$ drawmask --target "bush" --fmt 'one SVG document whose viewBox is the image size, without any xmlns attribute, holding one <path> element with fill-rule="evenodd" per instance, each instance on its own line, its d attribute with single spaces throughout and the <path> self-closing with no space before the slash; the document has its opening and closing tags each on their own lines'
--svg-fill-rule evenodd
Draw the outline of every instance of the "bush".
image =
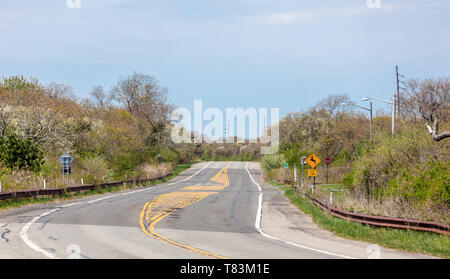
<svg viewBox="0 0 450 279">
<path fill-rule="evenodd" d="M 165 149 L 161 149 L 159 153 L 162 157 L 162 162 L 164 162 L 176 164 L 179 162 L 180 158 L 179 152 L 175 150 Z M 157 154 L 153 157 L 156 159 Z"/>
<path fill-rule="evenodd" d="M 42 89 L 42 87 L 39 83 L 38 80 L 32 77 L 28 79 L 22 75 L 20 75 L 15 76 L 7 77 L 0 79 L 0 88 L 4 88 L 4 89 L 13 91 L 15 90 L 34 91 L 38 91 Z"/>
<path fill-rule="evenodd" d="M 346 174 L 343 180 L 343 184 L 346 186 L 352 186 L 353 182 L 354 179 L 353 174 L 354 173 L 350 172 Z"/>
<path fill-rule="evenodd" d="M 348 175 L 344 182 L 352 185 L 354 196 L 362 202 L 369 201 L 386 202 L 390 200 L 394 200 L 399 211 L 420 212 L 425 212 L 429 215 L 448 215 L 448 205 L 450 200 L 449 179 L 449 164 L 450 150 L 445 142 L 438 143 L 434 142 L 424 129 L 412 129 L 396 135 L 395 139 L 388 137 L 375 140 L 373 146 L 361 150 L 361 155 L 354 160 L 352 173 Z"/>
<path fill-rule="evenodd" d="M 437 205 L 447 205 L 450 201 L 450 162 L 437 162 L 431 157 L 429 162 L 416 166 L 416 169 L 412 171 L 408 170 L 403 171 L 398 177 L 390 181 L 386 190 L 386 194 L 393 196 L 399 196 L 408 201 L 417 203 L 418 206 L 422 205 L 425 201 L 430 200 Z"/>
<path fill-rule="evenodd" d="M 116 152 L 110 162 L 114 170 L 114 179 L 124 179 L 128 178 L 128 175 L 132 173 L 136 167 L 145 162 L 146 158 L 145 154 L 142 152 L 134 152 Z"/>
<path fill-rule="evenodd" d="M 269 155 L 265 155 L 261 160 L 261 168 L 262 166 L 263 170 L 268 171 L 272 169 L 276 169 L 281 167 L 285 162 L 285 159 L 283 155 L 281 154 L 267 154 Z"/>
<path fill-rule="evenodd" d="M 0 159 L 3 164 L 7 167 L 11 169 L 22 169 L 34 171 L 36 172 L 39 171 L 43 163 L 43 154 L 34 143 L 28 140 L 24 140 L 20 139 L 13 135 L 9 135 L 6 139 L 0 137 Z"/>
<path fill-rule="evenodd" d="M 93 183 L 103 181 L 103 179 L 107 176 L 108 172 L 108 165 L 106 161 L 101 157 L 95 156 L 89 156 L 91 157 L 87 157 L 81 161 L 81 166 L 85 181 L 89 183 Z"/>
</svg>

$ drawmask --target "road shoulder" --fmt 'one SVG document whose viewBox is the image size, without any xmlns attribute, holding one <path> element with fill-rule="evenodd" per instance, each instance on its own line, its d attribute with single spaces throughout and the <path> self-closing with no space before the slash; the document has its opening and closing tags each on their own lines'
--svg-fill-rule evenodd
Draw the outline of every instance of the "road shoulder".
<svg viewBox="0 0 450 279">
<path fill-rule="evenodd" d="M 301 245 L 329 252 L 343 255 L 355 258 L 368 258 L 373 255 L 374 251 L 378 247 L 370 243 L 346 239 L 338 236 L 331 232 L 323 229 L 313 222 L 312 217 L 304 213 L 297 207 L 292 204 L 282 191 L 268 184 L 264 180 L 263 175 L 258 163 L 249 164 L 249 169 L 255 179 L 262 189 L 263 193 L 262 215 L 261 220 L 261 227 L 264 232 L 272 236 Z M 380 258 L 433 258 L 429 256 L 398 251 L 391 249 L 380 247 Z"/>
</svg>

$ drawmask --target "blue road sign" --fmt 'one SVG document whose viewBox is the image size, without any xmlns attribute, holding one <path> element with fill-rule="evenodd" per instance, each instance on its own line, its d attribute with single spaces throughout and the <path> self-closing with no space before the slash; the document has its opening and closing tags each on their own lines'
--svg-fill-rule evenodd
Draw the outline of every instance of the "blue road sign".
<svg viewBox="0 0 450 279">
<path fill-rule="evenodd" d="M 65 153 L 57 160 L 60 161 L 63 166 L 68 167 L 68 166 L 73 160 L 73 159 L 67 152 L 63 152 Z"/>
</svg>

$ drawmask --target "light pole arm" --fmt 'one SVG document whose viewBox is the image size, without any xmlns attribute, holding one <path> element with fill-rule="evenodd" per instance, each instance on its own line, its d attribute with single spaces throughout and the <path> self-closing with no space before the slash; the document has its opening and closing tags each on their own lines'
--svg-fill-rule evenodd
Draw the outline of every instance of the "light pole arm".
<svg viewBox="0 0 450 279">
<path fill-rule="evenodd" d="M 372 111 L 371 110 L 370 108 L 363 107 L 355 104 L 351 104 L 349 105 L 354 106 L 368 111 Z"/>
<path fill-rule="evenodd" d="M 341 106 L 354 106 L 368 111 L 372 111 L 370 110 L 372 109 L 364 107 L 351 103 L 342 103 Z"/>
<path fill-rule="evenodd" d="M 372 97 L 367 99 L 374 100 L 375 100 L 390 104 L 394 104 L 393 103 L 392 101 L 383 100 L 385 99 L 373 98 Z"/>
</svg>

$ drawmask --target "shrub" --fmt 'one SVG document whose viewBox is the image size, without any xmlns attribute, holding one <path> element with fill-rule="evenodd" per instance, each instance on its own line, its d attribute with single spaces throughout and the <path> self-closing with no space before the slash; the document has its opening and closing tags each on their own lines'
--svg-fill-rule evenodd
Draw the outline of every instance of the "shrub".
<svg viewBox="0 0 450 279">
<path fill-rule="evenodd" d="M 180 158 L 178 151 L 169 149 L 161 149 L 159 153 L 162 157 L 162 162 L 173 163 L 175 164 L 179 162 Z M 153 157 L 156 159 L 157 154 Z"/>
<path fill-rule="evenodd" d="M 436 161 L 431 157 L 429 162 L 422 165 L 417 165 L 414 170 L 405 170 L 396 178 L 390 181 L 386 190 L 386 194 L 393 196 L 399 196 L 408 201 L 422 205 L 426 200 L 430 200 L 437 205 L 447 205 L 450 201 L 450 162 L 440 162 Z"/>
<path fill-rule="evenodd" d="M 0 88 L 4 88 L 4 89 L 13 91 L 15 90 L 34 91 L 38 91 L 42 89 L 42 87 L 39 83 L 38 80 L 32 77 L 28 79 L 22 75 L 19 75 L 15 76 L 7 77 L 0 79 Z"/>
<path fill-rule="evenodd" d="M 0 137 L 0 159 L 5 166 L 11 169 L 22 169 L 34 171 L 39 171 L 43 163 L 43 154 L 34 143 L 28 140 L 24 140 L 20 139 L 13 135 L 9 135 L 6 139 Z"/>
<path fill-rule="evenodd" d="M 444 143 L 435 143 L 424 130 L 413 129 L 396 135 L 395 139 L 388 137 L 377 139 L 372 147 L 361 150 L 361 155 L 354 161 L 352 174 L 347 175 L 345 183 L 352 183 L 354 195 L 362 201 L 376 201 L 381 202 L 394 199 L 398 202 L 398 208 L 415 208 L 431 214 L 448 211 L 449 195 L 449 164 L 448 159 L 450 155 L 448 146 Z"/>
<path fill-rule="evenodd" d="M 146 158 L 144 152 L 139 152 L 118 152 L 114 154 L 110 162 L 114 170 L 114 178 L 119 179 L 128 178 L 128 174 L 134 171 L 134 169 L 144 162 Z"/>
<path fill-rule="evenodd" d="M 261 160 L 261 167 L 266 171 L 268 171 L 272 169 L 276 169 L 281 167 L 285 162 L 285 159 L 283 155 L 281 154 L 267 154 L 269 155 L 265 155 Z"/>
<path fill-rule="evenodd" d="M 92 183 L 101 181 L 107 176 L 108 172 L 108 165 L 106 161 L 101 157 L 97 156 L 90 156 L 88 157 L 87 157 L 81 161 L 81 165 L 82 171 L 85 176 L 86 183 L 87 182 L 92 182 Z"/>
<path fill-rule="evenodd" d="M 346 174 L 343 180 L 343 184 L 346 186 L 352 186 L 353 182 L 354 179 L 353 174 L 354 173 L 350 172 Z"/>
</svg>

